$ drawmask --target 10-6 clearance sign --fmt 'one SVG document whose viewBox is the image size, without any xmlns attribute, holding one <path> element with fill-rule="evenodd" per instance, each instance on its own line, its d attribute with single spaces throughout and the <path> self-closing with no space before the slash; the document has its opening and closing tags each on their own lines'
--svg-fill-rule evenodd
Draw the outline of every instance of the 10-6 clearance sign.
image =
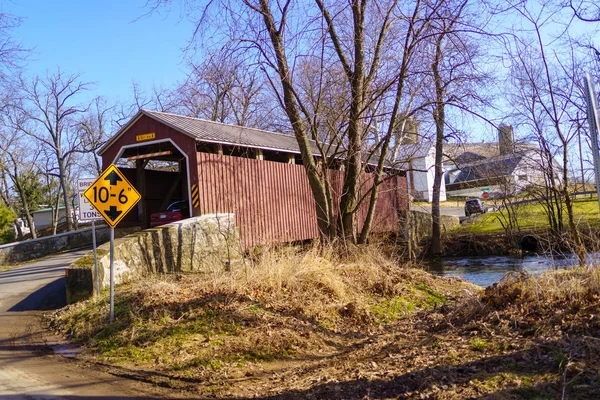
<svg viewBox="0 0 600 400">
<path fill-rule="evenodd" d="M 135 205 L 141 198 L 140 194 L 115 165 L 111 164 L 85 191 L 83 195 L 89 202 L 100 214 L 109 226 L 114 228 Z"/>
</svg>

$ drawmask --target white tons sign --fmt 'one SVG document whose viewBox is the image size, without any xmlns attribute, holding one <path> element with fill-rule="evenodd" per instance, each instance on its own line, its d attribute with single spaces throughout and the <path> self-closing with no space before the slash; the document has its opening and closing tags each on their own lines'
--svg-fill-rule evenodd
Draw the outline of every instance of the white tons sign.
<svg viewBox="0 0 600 400">
<path fill-rule="evenodd" d="M 80 221 L 98 220 L 102 220 L 103 218 L 83 195 L 83 193 L 97 178 L 87 178 L 85 179 L 79 179 L 77 183 L 77 188 L 79 199 L 79 217 Z"/>
</svg>

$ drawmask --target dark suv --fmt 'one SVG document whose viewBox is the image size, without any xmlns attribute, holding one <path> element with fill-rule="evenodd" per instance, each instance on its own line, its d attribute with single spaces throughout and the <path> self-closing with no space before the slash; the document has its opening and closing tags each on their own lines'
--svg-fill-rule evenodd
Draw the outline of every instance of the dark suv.
<svg viewBox="0 0 600 400">
<path fill-rule="evenodd" d="M 465 216 L 469 216 L 473 214 L 482 213 L 484 212 L 483 204 L 480 199 L 471 199 L 466 201 L 465 206 Z"/>
</svg>

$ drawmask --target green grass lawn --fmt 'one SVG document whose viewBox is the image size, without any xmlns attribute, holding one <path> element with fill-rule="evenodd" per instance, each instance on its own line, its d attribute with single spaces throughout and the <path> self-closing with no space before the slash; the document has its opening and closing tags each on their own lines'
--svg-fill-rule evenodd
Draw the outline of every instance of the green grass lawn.
<svg viewBox="0 0 600 400">
<path fill-rule="evenodd" d="M 520 230 L 528 230 L 547 229 L 549 226 L 547 217 L 544 209 L 540 203 L 535 204 L 527 204 L 514 207 L 517 217 Z M 507 216 L 507 209 L 476 216 L 472 223 L 468 223 L 455 230 L 455 232 L 484 233 L 496 233 L 504 230 L 500 221 L 506 220 Z M 575 199 L 574 208 L 575 220 L 577 224 L 583 227 L 600 225 L 600 218 L 598 204 L 598 200 L 595 198 Z M 566 226 L 567 223 L 567 216 L 565 209 L 563 219 Z"/>
</svg>

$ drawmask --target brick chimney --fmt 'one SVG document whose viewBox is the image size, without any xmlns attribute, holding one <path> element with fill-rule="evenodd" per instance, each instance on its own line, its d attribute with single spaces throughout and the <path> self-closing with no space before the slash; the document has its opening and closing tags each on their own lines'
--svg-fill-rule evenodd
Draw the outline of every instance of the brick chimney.
<svg viewBox="0 0 600 400">
<path fill-rule="evenodd" d="M 514 153 L 514 133 L 513 128 L 510 124 L 506 123 L 501 123 L 498 129 L 498 137 L 499 151 L 500 155 L 504 155 Z"/>
</svg>

